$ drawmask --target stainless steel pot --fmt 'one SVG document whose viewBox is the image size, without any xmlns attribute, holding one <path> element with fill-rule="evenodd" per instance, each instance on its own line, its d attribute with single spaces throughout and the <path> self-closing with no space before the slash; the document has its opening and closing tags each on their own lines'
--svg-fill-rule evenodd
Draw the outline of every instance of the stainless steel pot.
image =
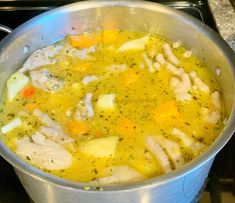
<svg viewBox="0 0 235 203">
<path fill-rule="evenodd" d="M 163 203 L 171 203 L 175 202 L 184 203 L 190 202 L 196 195 L 202 186 L 208 174 L 210 168 L 215 156 L 230 138 L 234 130 L 235 117 L 234 114 L 234 105 L 235 57 L 232 51 L 220 37 L 213 31 L 205 25 L 197 20 L 187 15 L 158 4 L 139 1 L 87 1 L 73 4 L 49 11 L 31 20 L 17 28 L 2 41 L 0 45 L 0 93 L 2 94 L 6 80 L 17 68 L 34 50 L 53 43 L 61 39 L 67 35 L 80 32 L 114 28 L 121 29 L 129 29 L 154 33 L 159 33 L 173 40 L 181 40 L 184 44 L 184 46 L 190 49 L 207 64 L 211 72 L 215 73 L 216 68 L 221 68 L 221 74 L 219 77 L 215 74 L 222 89 L 223 95 L 228 121 L 222 133 L 206 153 L 187 164 L 183 167 L 168 174 L 147 180 L 140 183 L 106 186 L 101 189 L 96 187 L 92 187 L 88 190 L 87 184 L 76 183 L 58 178 L 32 167 L 18 158 L 0 141 L 0 152 L 3 157 L 14 166 L 15 170 L 27 192 L 35 202 L 40 203 L 50 202 L 51 203 L 72 203 L 76 202 L 85 203 L 92 203 L 96 202 L 109 203 L 154 203 L 158 202 Z"/>
</svg>

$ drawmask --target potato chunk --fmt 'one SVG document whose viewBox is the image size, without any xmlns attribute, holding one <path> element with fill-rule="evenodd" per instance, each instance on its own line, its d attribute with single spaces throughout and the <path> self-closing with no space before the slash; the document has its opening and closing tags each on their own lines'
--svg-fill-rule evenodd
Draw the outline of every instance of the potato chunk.
<svg viewBox="0 0 235 203">
<path fill-rule="evenodd" d="M 94 139 L 89 141 L 82 145 L 80 149 L 81 149 L 82 152 L 96 157 L 105 157 L 112 156 L 115 154 L 116 148 L 117 143 L 119 138 L 116 136 L 108 136 L 110 137 L 106 137 Z"/>
<path fill-rule="evenodd" d="M 137 50 L 141 50 L 145 49 L 145 44 L 148 40 L 149 39 L 149 35 L 147 35 L 141 38 L 135 39 L 131 41 L 129 41 L 122 45 L 118 50 L 119 51 Z"/>
<path fill-rule="evenodd" d="M 113 94 L 102 94 L 104 95 L 100 95 L 97 102 L 97 109 L 100 110 L 113 110 L 114 108 L 114 103 L 115 95 Z"/>
<path fill-rule="evenodd" d="M 16 73 L 12 74 L 10 78 L 8 79 L 7 84 L 7 89 L 8 97 L 9 101 L 12 101 L 19 91 L 21 91 L 25 85 L 29 82 L 29 78 L 25 75 L 24 74 L 19 72 L 14 72 Z"/>
<path fill-rule="evenodd" d="M 16 118 L 4 126 L 2 127 L 1 128 L 2 133 L 6 133 L 22 125 L 22 122 L 20 118 Z"/>
</svg>

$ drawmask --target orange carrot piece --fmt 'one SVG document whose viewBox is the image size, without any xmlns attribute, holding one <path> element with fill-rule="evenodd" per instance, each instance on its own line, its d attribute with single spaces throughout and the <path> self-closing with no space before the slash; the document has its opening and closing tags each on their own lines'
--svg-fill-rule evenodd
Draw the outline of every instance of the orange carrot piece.
<svg viewBox="0 0 235 203">
<path fill-rule="evenodd" d="M 94 45 L 98 42 L 100 41 L 101 37 L 96 36 L 80 35 L 72 35 L 68 36 L 69 41 L 72 47 L 77 48 L 88 48 Z"/>
<path fill-rule="evenodd" d="M 22 96 L 26 98 L 31 98 L 34 94 L 35 96 L 36 90 L 37 89 L 33 87 L 33 86 L 29 86 L 25 88 L 22 90 Z"/>
<path fill-rule="evenodd" d="M 76 134 L 80 135 L 87 134 L 88 130 L 88 126 L 86 122 L 82 121 L 77 121 L 73 120 L 75 121 L 70 121 L 67 125 L 68 128 L 72 134 Z"/>
<path fill-rule="evenodd" d="M 160 122 L 170 118 L 170 119 L 172 118 L 176 118 L 180 115 L 179 114 L 178 110 L 175 104 L 175 102 L 171 101 L 167 101 L 169 102 L 166 102 L 162 104 L 153 111 L 153 116 L 156 122 Z"/>
</svg>

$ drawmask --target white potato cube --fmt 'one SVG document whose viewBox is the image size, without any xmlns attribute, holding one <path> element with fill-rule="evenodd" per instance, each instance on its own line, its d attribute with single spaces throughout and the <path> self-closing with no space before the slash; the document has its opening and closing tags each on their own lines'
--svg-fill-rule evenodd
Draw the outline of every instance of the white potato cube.
<svg viewBox="0 0 235 203">
<path fill-rule="evenodd" d="M 16 118 L 1 128 L 2 133 L 6 133 L 22 125 L 22 122 L 20 118 Z"/>
<path fill-rule="evenodd" d="M 145 48 L 145 44 L 149 39 L 149 35 L 147 35 L 141 38 L 136 39 L 131 41 L 129 41 L 122 45 L 118 50 L 119 51 L 137 50 L 144 50 Z"/>
<path fill-rule="evenodd" d="M 100 110 L 112 110 L 114 109 L 114 105 L 115 95 L 113 94 L 102 94 L 104 95 L 100 95 L 97 102 L 97 109 Z"/>
<path fill-rule="evenodd" d="M 9 101 L 12 101 L 19 91 L 21 91 L 24 87 L 29 81 L 29 78 L 22 73 L 18 72 L 14 72 L 16 73 L 12 74 L 10 78 L 8 79 L 7 84 L 7 92 Z"/>
<path fill-rule="evenodd" d="M 107 157 L 115 155 L 116 147 L 117 144 L 119 139 L 117 136 L 111 136 L 107 137 L 99 138 L 87 141 L 85 144 L 81 145 L 81 148 L 80 148 L 83 153 L 97 157 Z"/>
</svg>

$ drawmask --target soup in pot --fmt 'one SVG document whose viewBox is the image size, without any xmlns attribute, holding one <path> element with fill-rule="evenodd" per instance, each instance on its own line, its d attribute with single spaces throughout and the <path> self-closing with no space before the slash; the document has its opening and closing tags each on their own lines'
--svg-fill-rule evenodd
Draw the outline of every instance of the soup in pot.
<svg viewBox="0 0 235 203">
<path fill-rule="evenodd" d="M 35 51 L 16 72 L 11 75 L 7 82 L 1 106 L 0 118 L 1 132 L 4 143 L 22 159 L 34 166 L 44 171 L 63 178 L 75 181 L 104 184 L 114 183 L 133 182 L 157 176 L 179 168 L 201 154 L 212 144 L 223 128 L 224 114 L 224 109 L 219 86 L 214 75 L 207 68 L 190 50 L 186 50 L 180 41 L 173 42 L 159 35 L 123 30 L 104 30 L 102 31 L 69 36 L 55 44 Z"/>
</svg>

